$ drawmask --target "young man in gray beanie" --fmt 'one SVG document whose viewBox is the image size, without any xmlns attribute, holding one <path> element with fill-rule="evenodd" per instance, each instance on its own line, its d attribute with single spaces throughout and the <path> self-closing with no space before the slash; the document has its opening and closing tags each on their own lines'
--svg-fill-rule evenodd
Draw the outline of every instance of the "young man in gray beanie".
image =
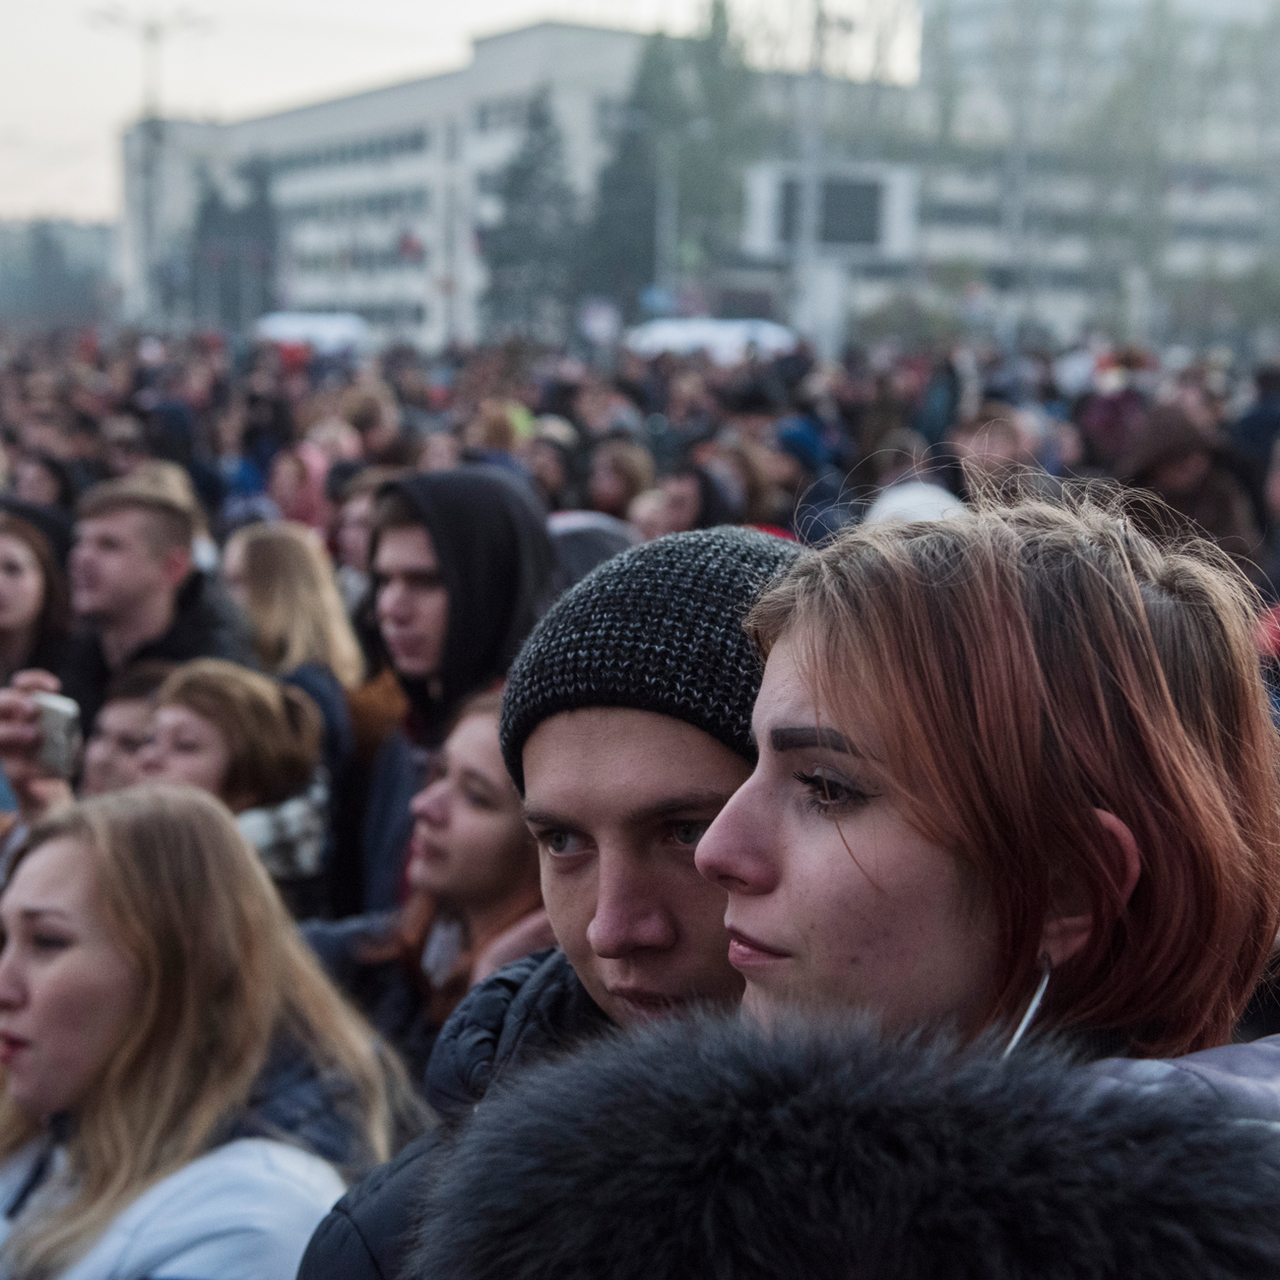
<svg viewBox="0 0 1280 1280">
<path fill-rule="evenodd" d="M 752 769 L 755 753 L 749 726 L 762 668 L 740 622 L 765 585 L 799 556 L 797 545 L 753 530 L 724 527 L 662 538 L 607 561 L 561 598 L 531 634 L 508 676 L 501 728 L 503 753 L 539 845 L 544 901 L 561 948 L 515 962 L 472 991 L 442 1030 L 427 1071 L 427 1098 L 444 1117 L 465 1117 L 502 1071 L 606 1031 L 695 1002 L 732 1003 L 741 993 L 741 978 L 728 963 L 724 892 L 698 876 L 693 859 L 699 837 Z M 405 1237 L 433 1141 L 429 1134 L 348 1194 L 318 1229 L 300 1269 L 299 1280 L 393 1276 L 408 1246 Z"/>
</svg>

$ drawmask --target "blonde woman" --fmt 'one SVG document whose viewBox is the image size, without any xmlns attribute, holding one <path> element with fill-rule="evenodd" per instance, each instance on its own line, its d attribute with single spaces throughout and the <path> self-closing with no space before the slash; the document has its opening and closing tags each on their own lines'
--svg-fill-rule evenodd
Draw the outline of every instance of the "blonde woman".
<svg viewBox="0 0 1280 1280">
<path fill-rule="evenodd" d="M 225 588 L 248 619 L 254 647 L 265 671 L 304 691 L 321 710 L 324 724 L 323 757 L 331 788 L 330 817 L 337 827 L 344 811 L 356 807 L 349 794 L 355 783 L 349 775 L 357 745 L 368 736 L 367 694 L 360 690 L 365 674 L 365 659 L 336 584 L 333 565 L 317 533 L 302 524 L 283 522 L 248 526 L 233 535 L 225 547 L 222 575 Z M 344 847 L 355 839 L 353 833 L 340 843 Z"/>
<path fill-rule="evenodd" d="M 225 806 L 190 787 L 137 787 L 83 802 L 35 829 L 17 858 L 0 902 L 0 1274 L 73 1280 L 215 1277 L 219 1280 L 290 1280 L 312 1230 L 352 1174 L 391 1154 L 397 1118 L 409 1115 L 402 1072 L 382 1059 L 371 1030 L 325 979 Z"/>
<path fill-rule="evenodd" d="M 235 532 L 226 544 L 222 573 L 224 586 L 249 619 L 255 650 L 266 671 L 284 676 L 307 664 L 330 670 L 345 690 L 356 688 L 364 678 L 364 658 L 336 586 L 331 562 L 318 536 L 304 525 L 286 522 L 252 525 Z"/>
</svg>

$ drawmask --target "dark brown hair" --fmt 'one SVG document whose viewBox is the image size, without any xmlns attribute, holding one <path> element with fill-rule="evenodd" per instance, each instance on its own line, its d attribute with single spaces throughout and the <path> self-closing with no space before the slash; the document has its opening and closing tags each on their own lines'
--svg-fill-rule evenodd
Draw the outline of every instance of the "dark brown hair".
<svg viewBox="0 0 1280 1280">
<path fill-rule="evenodd" d="M 46 536 L 33 525 L 8 512 L 0 511 L 0 535 L 10 535 L 27 546 L 38 562 L 43 579 L 43 600 L 36 628 L 33 650 L 29 657 L 32 661 L 51 663 L 56 660 L 60 647 L 67 637 L 71 623 L 71 610 L 67 580 Z"/>
<path fill-rule="evenodd" d="M 1096 497 L 986 508 L 937 522 L 861 526 L 804 560 L 754 608 L 747 626 L 765 652 L 784 635 L 792 637 L 820 708 L 865 752 L 909 823 L 962 862 L 997 922 L 998 964 L 992 1021 L 1015 1018 L 1035 984 L 1042 928 L 1068 894 L 1087 900 L 1095 924 L 1085 949 L 1055 970 L 1044 1005 L 1048 1023 L 1118 1034 L 1130 1052 L 1156 1057 L 1225 1043 L 1264 966 L 1280 928 L 1280 785 L 1277 780 L 1277 745 L 1251 634 L 1256 610 L 1251 590 L 1220 550 L 1195 538 L 1162 547 L 1136 531 L 1116 502 Z M 1097 809 L 1112 812 L 1132 830 L 1142 869 L 1128 902 Z"/>
</svg>

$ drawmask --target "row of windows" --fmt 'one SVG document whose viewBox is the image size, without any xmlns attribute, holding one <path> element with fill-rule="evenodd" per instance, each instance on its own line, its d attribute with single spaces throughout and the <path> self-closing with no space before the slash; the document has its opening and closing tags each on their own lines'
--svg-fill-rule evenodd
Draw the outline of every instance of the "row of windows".
<svg viewBox="0 0 1280 1280">
<path fill-rule="evenodd" d="M 430 192 L 424 188 L 409 189 L 297 203 L 284 206 L 279 210 L 281 217 L 288 221 L 346 221 L 361 217 L 391 217 L 426 213 L 430 206 Z"/>
<path fill-rule="evenodd" d="M 924 204 L 920 210 L 920 221 L 926 225 L 999 229 L 1002 225 L 1002 211 L 998 205 L 968 205 L 937 202 Z M 1027 228 L 1051 234 L 1090 234 L 1108 221 L 1120 224 L 1124 219 L 1077 211 L 1033 208 L 1026 213 Z M 1258 242 L 1262 234 L 1260 227 L 1233 222 L 1214 222 L 1203 220 L 1173 219 L 1169 228 L 1174 234 L 1250 244 Z"/>
<path fill-rule="evenodd" d="M 276 174 L 320 167 L 332 167 L 386 160 L 399 156 L 425 151 L 430 146 L 430 132 L 424 128 L 410 131 L 342 143 L 275 156 L 269 163 Z"/>
<path fill-rule="evenodd" d="M 530 105 L 529 98 L 520 96 L 494 99 L 478 104 L 475 109 L 474 116 L 475 130 L 480 133 L 506 128 L 524 128 L 528 120 Z"/>
<path fill-rule="evenodd" d="M 335 250 L 296 254 L 293 259 L 294 268 L 305 274 L 327 274 L 352 272 L 369 273 L 413 267 L 423 267 L 427 261 L 427 251 L 423 243 L 410 233 L 405 233 L 395 245 L 375 247 L 346 247 Z"/>
</svg>

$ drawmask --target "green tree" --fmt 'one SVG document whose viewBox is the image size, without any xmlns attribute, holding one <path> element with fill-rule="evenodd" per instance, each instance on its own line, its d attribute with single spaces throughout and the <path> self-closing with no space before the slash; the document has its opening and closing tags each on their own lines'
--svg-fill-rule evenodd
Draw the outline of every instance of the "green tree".
<svg viewBox="0 0 1280 1280">
<path fill-rule="evenodd" d="M 725 0 L 713 0 L 705 30 L 683 46 L 690 71 L 686 109 L 689 118 L 682 138 L 677 139 L 680 166 L 681 250 L 691 258 L 713 264 L 723 259 L 736 246 L 742 203 L 742 168 L 761 152 L 767 128 L 764 115 L 756 103 L 756 74 L 746 65 L 741 44 L 731 28 Z"/>
<path fill-rule="evenodd" d="M 573 283 L 573 256 L 577 230 L 577 201 L 566 171 L 562 136 L 551 107 L 549 91 L 543 89 L 531 100 L 523 144 L 498 176 L 495 190 L 502 203 L 502 221 L 482 233 L 481 246 L 490 277 L 484 300 L 485 330 L 490 338 L 522 337 L 554 345 L 566 338 Z"/>
<path fill-rule="evenodd" d="M 756 75 L 745 63 L 740 42 L 733 33 L 724 0 L 713 0 L 705 29 L 694 38 L 678 40 L 657 33 L 646 42 L 626 106 L 613 157 L 600 174 L 593 214 L 584 238 L 579 289 L 611 296 L 634 316 L 641 290 L 657 277 L 655 233 L 659 155 L 676 156 L 679 264 L 683 274 L 696 277 L 715 267 L 733 249 L 741 211 L 743 165 L 762 152 L 766 139 L 765 117 L 756 104 Z"/>
<path fill-rule="evenodd" d="M 634 316 L 641 290 L 655 278 L 656 173 L 658 140 L 682 129 L 686 122 L 683 97 L 678 87 L 678 56 L 675 43 L 661 32 L 647 39 L 623 114 L 614 154 L 599 174 L 594 212 L 583 240 L 583 256 L 578 284 L 582 292 L 604 294 L 617 300 L 626 312 Z"/>
</svg>

